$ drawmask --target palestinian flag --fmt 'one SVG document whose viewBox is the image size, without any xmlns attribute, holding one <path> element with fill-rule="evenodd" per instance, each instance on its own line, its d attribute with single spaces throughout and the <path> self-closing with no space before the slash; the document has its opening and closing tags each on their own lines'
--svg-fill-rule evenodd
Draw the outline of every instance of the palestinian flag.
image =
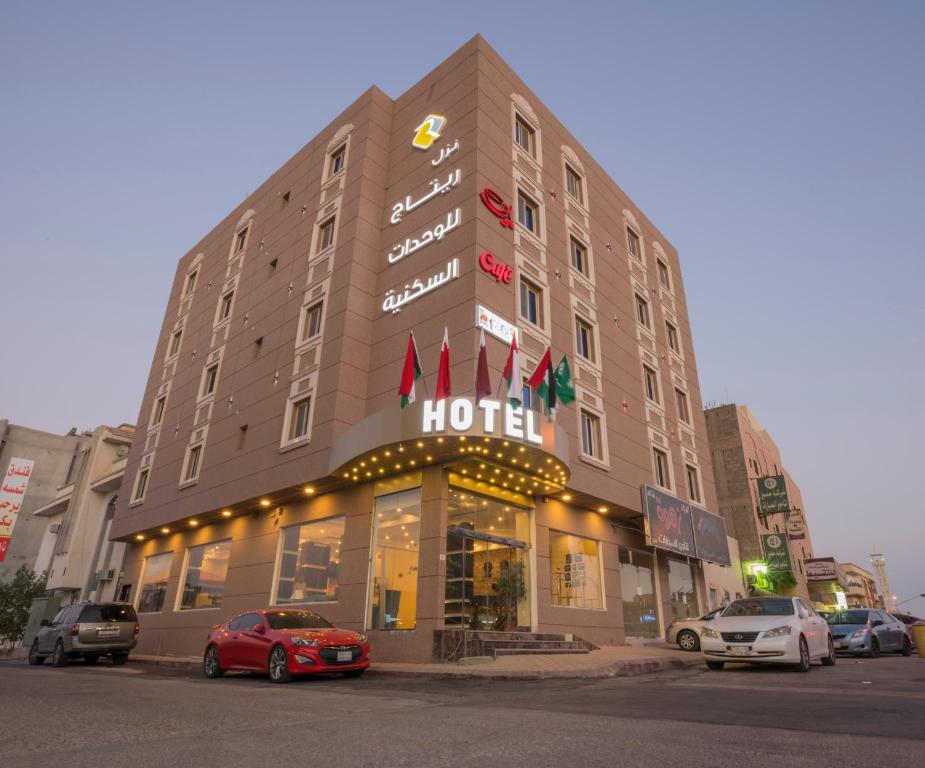
<svg viewBox="0 0 925 768">
<path fill-rule="evenodd" d="M 557 401 L 562 405 L 567 405 L 571 403 L 575 400 L 576 396 L 569 365 L 566 354 L 563 356 L 554 372 L 555 388 Z"/>
<path fill-rule="evenodd" d="M 409 335 L 409 340 L 398 393 L 401 396 L 400 403 L 401 408 L 415 401 L 415 381 L 422 376 L 422 369 L 416 347 L 413 332 Z"/>
<path fill-rule="evenodd" d="M 512 336 L 511 344 L 508 357 L 503 370 L 502 376 L 506 382 L 508 394 L 508 400 L 511 406 L 516 407 L 521 407 L 522 383 L 522 379 L 519 350 L 517 343 L 516 336 Z"/>
<path fill-rule="evenodd" d="M 548 347 L 533 374 L 528 381 L 528 385 L 534 390 L 544 403 L 544 410 L 548 416 L 553 416 L 557 405 L 556 389 L 553 368 L 551 362 L 551 349 Z"/>
<path fill-rule="evenodd" d="M 480 331 L 479 351 L 477 363 L 477 369 L 475 385 L 476 399 L 478 405 L 484 397 L 490 397 L 491 391 L 490 378 L 487 357 L 487 353 L 484 334 L 484 330 Z"/>
<path fill-rule="evenodd" d="M 448 331 L 445 326 L 444 338 L 441 347 L 439 359 L 435 399 L 438 400 L 445 399 L 451 395 L 450 366 L 448 340 Z"/>
</svg>

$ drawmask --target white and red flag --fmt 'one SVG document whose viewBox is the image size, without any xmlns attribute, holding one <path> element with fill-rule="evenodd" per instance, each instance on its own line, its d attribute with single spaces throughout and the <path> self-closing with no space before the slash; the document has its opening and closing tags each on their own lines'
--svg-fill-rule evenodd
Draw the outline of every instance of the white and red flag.
<svg viewBox="0 0 925 768">
<path fill-rule="evenodd" d="M 446 326 L 440 352 L 438 368 L 435 400 L 445 399 L 451 395 L 450 366 L 448 339 L 448 331 Z"/>
</svg>

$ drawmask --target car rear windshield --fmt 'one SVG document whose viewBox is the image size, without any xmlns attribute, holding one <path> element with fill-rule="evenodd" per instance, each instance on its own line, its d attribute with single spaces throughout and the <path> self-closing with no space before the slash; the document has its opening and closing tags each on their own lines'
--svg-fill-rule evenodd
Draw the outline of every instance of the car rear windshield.
<svg viewBox="0 0 925 768">
<path fill-rule="evenodd" d="M 88 623 L 115 622 L 137 622 L 137 617 L 134 609 L 131 605 L 115 604 L 104 604 L 100 605 L 88 605 L 83 608 L 80 614 L 78 621 Z"/>
<path fill-rule="evenodd" d="M 284 629 L 314 629 L 329 628 L 333 626 L 319 615 L 305 611 L 275 611 L 266 613 L 266 619 L 271 629 L 277 630 Z"/>
<path fill-rule="evenodd" d="M 845 611 L 837 611 L 826 614 L 825 618 L 828 624 L 832 625 L 847 624 L 845 625 L 866 624 L 870 613 L 866 610 L 849 610 Z"/>
<path fill-rule="evenodd" d="M 788 598 L 770 598 L 766 599 L 737 600 L 730 604 L 721 615 L 725 617 L 752 616 L 779 616 L 794 615 L 794 609 L 792 600 Z"/>
</svg>

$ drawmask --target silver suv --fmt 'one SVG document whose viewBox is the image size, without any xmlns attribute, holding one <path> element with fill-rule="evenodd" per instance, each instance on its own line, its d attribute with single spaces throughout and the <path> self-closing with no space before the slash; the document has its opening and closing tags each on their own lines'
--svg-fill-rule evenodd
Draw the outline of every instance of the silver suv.
<svg viewBox="0 0 925 768">
<path fill-rule="evenodd" d="M 132 605 L 125 603 L 105 603 L 83 602 L 64 607 L 50 622 L 45 620 L 31 646 L 28 659 L 31 665 L 41 665 L 49 655 L 54 666 L 63 668 L 71 659 L 82 657 L 87 664 L 94 664 L 102 655 L 109 655 L 114 665 L 124 664 L 128 658 L 129 651 L 135 647 L 140 629 L 136 613 Z"/>
</svg>

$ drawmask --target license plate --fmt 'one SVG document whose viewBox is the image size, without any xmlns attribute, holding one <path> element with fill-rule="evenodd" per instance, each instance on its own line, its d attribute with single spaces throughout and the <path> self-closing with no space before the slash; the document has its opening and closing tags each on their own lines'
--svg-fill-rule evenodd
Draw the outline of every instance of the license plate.
<svg viewBox="0 0 925 768">
<path fill-rule="evenodd" d="M 747 646 L 731 646 L 731 651 L 732 655 L 737 656 L 747 656 L 751 649 Z"/>
<path fill-rule="evenodd" d="M 337 651 L 337 662 L 348 662 L 352 660 L 352 652 L 348 650 L 346 651 Z"/>
<path fill-rule="evenodd" d="M 119 632 L 119 628 L 97 628 L 97 637 L 111 637 L 118 636 Z"/>
</svg>

